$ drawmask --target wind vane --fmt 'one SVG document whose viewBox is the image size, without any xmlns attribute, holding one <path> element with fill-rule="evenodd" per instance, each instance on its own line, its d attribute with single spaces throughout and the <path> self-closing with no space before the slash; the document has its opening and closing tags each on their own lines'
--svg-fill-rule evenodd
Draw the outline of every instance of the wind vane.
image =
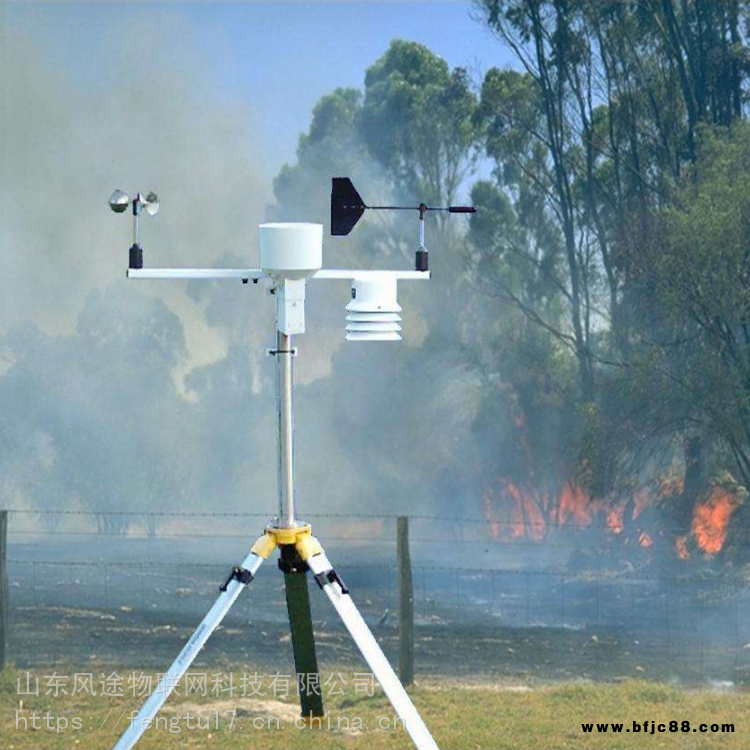
<svg viewBox="0 0 750 750">
<path fill-rule="evenodd" d="M 363 200 L 349 177 L 334 177 L 332 181 L 331 206 L 331 234 L 335 236 L 345 236 L 349 234 L 362 216 L 365 210 L 410 210 L 419 212 L 419 244 L 415 258 L 415 271 L 429 271 L 428 252 L 424 245 L 425 237 L 424 219 L 427 212 L 432 211 L 455 213 L 476 213 L 476 208 L 472 206 L 460 206 L 438 207 L 428 206 L 423 202 L 416 206 L 368 206 Z"/>
</svg>

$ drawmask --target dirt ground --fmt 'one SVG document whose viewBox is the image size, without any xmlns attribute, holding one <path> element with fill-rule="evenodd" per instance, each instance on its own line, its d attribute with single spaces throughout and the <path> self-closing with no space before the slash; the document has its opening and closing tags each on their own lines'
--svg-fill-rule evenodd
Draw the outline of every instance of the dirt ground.
<svg viewBox="0 0 750 750">
<path fill-rule="evenodd" d="M 459 678 L 466 681 L 537 684 L 575 680 L 614 681 L 641 679 L 675 682 L 685 685 L 750 684 L 750 645 L 721 640 L 708 647 L 689 639 L 665 641 L 663 635 L 644 636 L 622 628 L 572 628 L 483 626 L 469 623 L 462 627 L 437 621 L 416 626 L 416 672 L 419 677 Z M 20 668 L 71 664 L 110 665 L 164 668 L 172 661 L 198 622 L 192 615 L 175 620 L 170 615 L 129 611 L 55 607 L 14 608 L 8 654 Z M 197 665 L 250 663 L 273 669 L 292 668 L 291 643 L 287 623 L 237 619 L 218 629 L 197 661 Z M 323 620 L 316 623 L 316 642 L 321 665 L 343 665 L 354 669 L 363 662 L 345 631 L 337 622 Z M 398 633 L 394 623 L 387 622 L 373 628 L 389 658 L 397 658 Z"/>
</svg>

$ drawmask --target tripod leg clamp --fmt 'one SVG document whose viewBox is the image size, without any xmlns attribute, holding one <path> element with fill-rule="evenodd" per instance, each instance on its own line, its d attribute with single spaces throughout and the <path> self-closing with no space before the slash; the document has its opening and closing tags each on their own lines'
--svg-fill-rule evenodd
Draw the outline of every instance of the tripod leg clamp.
<svg viewBox="0 0 750 750">
<path fill-rule="evenodd" d="M 317 574 L 314 577 L 320 588 L 322 589 L 326 586 L 335 582 L 340 586 L 342 594 L 348 594 L 349 592 L 348 588 L 339 575 L 333 568 Z"/>
<path fill-rule="evenodd" d="M 227 590 L 229 583 L 235 580 L 239 581 L 241 584 L 246 585 L 252 582 L 254 576 L 252 572 L 248 570 L 235 566 L 232 570 L 226 581 L 220 586 L 220 591 L 224 592 Z"/>
<path fill-rule="evenodd" d="M 251 548 L 251 552 L 266 560 L 278 546 L 294 546 L 303 562 L 307 560 L 312 556 L 323 552 L 322 547 L 316 538 L 312 536 L 309 524 L 305 524 L 298 527 L 287 528 L 270 526 L 266 530 L 263 536 L 259 537 Z"/>
<path fill-rule="evenodd" d="M 264 559 L 267 559 L 275 550 L 278 544 L 276 538 L 273 534 L 266 532 L 265 534 L 258 538 L 251 548 L 251 552 Z"/>
<path fill-rule="evenodd" d="M 311 556 L 319 554 L 323 552 L 322 547 L 316 537 L 312 536 L 309 532 L 298 537 L 295 544 L 296 549 L 302 560 L 306 562 Z"/>
</svg>

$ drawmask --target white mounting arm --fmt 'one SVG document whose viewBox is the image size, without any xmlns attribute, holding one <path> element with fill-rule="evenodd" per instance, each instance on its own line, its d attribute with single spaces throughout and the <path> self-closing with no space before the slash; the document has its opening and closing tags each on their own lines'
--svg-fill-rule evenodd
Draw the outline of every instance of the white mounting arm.
<svg viewBox="0 0 750 750">
<path fill-rule="evenodd" d="M 127 277 L 137 279 L 167 279 L 198 280 L 237 279 L 258 280 L 271 277 L 258 268 L 236 269 L 228 269 L 156 268 L 127 269 Z M 308 278 L 327 280 L 348 280 L 374 278 L 385 275 L 398 280 L 430 280 L 430 271 L 396 270 L 391 271 L 344 269 L 321 269 L 313 274 Z"/>
<path fill-rule="evenodd" d="M 429 271 L 397 270 L 391 271 L 344 269 L 321 269 L 304 278 L 282 278 L 274 277 L 258 268 L 237 269 L 145 268 L 127 270 L 127 278 L 140 279 L 212 280 L 231 279 L 239 279 L 245 284 L 251 280 L 255 283 L 262 279 L 270 279 L 277 298 L 277 330 L 285 335 L 298 335 L 305 332 L 305 288 L 307 279 L 320 280 L 346 280 L 352 282 L 374 282 L 385 279 L 393 283 L 393 291 L 395 296 L 395 283 L 399 280 L 427 280 L 431 277 Z"/>
</svg>

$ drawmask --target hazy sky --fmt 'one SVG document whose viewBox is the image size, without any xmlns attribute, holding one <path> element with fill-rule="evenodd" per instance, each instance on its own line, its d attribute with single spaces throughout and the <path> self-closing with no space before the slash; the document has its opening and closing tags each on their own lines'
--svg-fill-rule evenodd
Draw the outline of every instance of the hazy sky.
<svg viewBox="0 0 750 750">
<path fill-rule="evenodd" d="M 140 233 L 148 266 L 257 266 L 257 228 L 272 200 L 271 181 L 285 161 L 292 161 L 299 135 L 308 129 L 312 108 L 321 96 L 340 86 L 363 86 L 365 69 L 384 53 L 393 37 L 422 41 L 453 65 L 468 65 L 476 72 L 505 62 L 501 48 L 471 16 L 469 3 L 118 3 L 0 2 L 0 374 L 20 421 L 6 426 L 34 449 L 20 452 L 19 475 L 34 476 L 28 453 L 46 460 L 48 443 L 62 451 L 77 430 L 81 449 L 70 465 L 82 475 L 105 464 L 94 455 L 100 446 L 119 458 L 118 440 L 137 413 L 137 433 L 170 456 L 189 454 L 174 447 L 184 436 L 136 393 L 156 368 L 139 344 L 172 330 L 168 376 L 184 399 L 176 410 L 188 420 L 196 453 L 208 462 L 242 454 L 247 474 L 199 474 L 207 496 L 218 495 L 230 479 L 239 503 L 259 460 L 269 489 L 275 476 L 270 455 L 253 452 L 273 448 L 255 421 L 273 419 L 268 360 L 263 354 L 273 330 L 273 303 L 260 289 L 235 283 L 207 285 L 198 293 L 183 282 L 133 282 L 124 278 L 132 220 L 110 211 L 106 201 L 113 188 L 158 192 L 163 204 L 156 218 L 144 217 Z M 310 446 L 304 482 L 327 496 L 328 507 L 345 507 L 354 492 L 365 505 L 385 491 L 390 502 L 414 501 L 413 483 L 425 476 L 441 479 L 447 454 L 466 467 L 475 444 L 470 431 L 479 391 L 450 340 L 427 359 L 414 352 L 419 328 L 410 324 L 403 347 L 369 352 L 344 345 L 344 309 L 350 289 L 342 282 L 324 300 L 310 292 L 309 320 L 316 320 L 317 333 L 302 340 L 299 385 L 300 440 Z M 355 441 L 332 420 L 333 368 L 348 386 L 339 411 L 367 429 Z M 426 367 L 432 387 L 428 398 L 421 392 L 414 412 L 403 405 L 421 381 L 413 368 Z M 141 491 L 124 479 L 101 496 L 141 497 Z M 406 426 L 394 444 L 393 423 L 407 412 Z M 117 357 L 85 338 L 92 329 Z M 336 327 L 317 325 L 336 307 Z M 54 498 L 58 480 L 49 474 L 45 488 Z M 388 382 L 410 383 L 394 397 Z M 150 393 L 171 403 L 172 389 Z M 425 506 L 435 500 L 420 484 Z M 447 484 L 440 497 L 455 499 Z M 193 500 L 206 501 L 194 486 Z M 1 344 L 15 342 L 6 356 Z M 332 239 L 324 239 L 324 258 Z M 109 377 L 110 366 L 121 380 Z"/>
<path fill-rule="evenodd" d="M 482 70 L 511 62 L 507 52 L 473 17 L 470 2 L 236 2 L 232 3 L 0 2 L 0 238 L 3 254 L 0 302 L 0 331 L 29 320 L 49 331 L 71 330 L 88 291 L 123 282 L 123 262 L 130 239 L 130 222 L 107 211 L 106 198 L 115 186 L 127 191 L 156 189 L 163 201 L 159 218 L 144 223 L 142 236 L 150 264 L 210 265 L 229 252 L 256 264 L 256 228 L 272 199 L 272 180 L 284 162 L 294 161 L 298 136 L 308 128 L 313 105 L 325 94 L 340 86 L 363 87 L 364 73 L 396 37 L 423 42 L 454 66 L 469 66 L 479 82 Z M 164 297 L 184 322 L 191 362 L 212 360 L 222 352 L 219 336 L 205 328 L 204 316 L 178 285 L 141 288 Z"/>
<path fill-rule="evenodd" d="M 2 2 L 0 10 L 4 23 L 3 34 L 12 36 L 20 30 L 54 60 L 60 71 L 69 73 L 76 83 L 96 88 L 116 79 L 126 71 L 113 69 L 114 61 L 108 57 L 107 41 L 112 32 L 141 27 L 153 18 L 161 29 L 172 27 L 159 51 L 135 45 L 132 50 L 132 66 L 149 66 L 154 59 L 174 56 L 178 59 L 192 50 L 220 95 L 240 97 L 254 111 L 262 144 L 259 168 L 265 176 L 273 176 L 283 162 L 293 159 L 299 132 L 308 125 L 312 106 L 324 94 L 338 86 L 362 86 L 365 68 L 383 53 L 391 39 L 398 37 L 422 42 L 455 66 L 465 66 L 478 73 L 492 66 L 510 64 L 508 52 L 473 18 L 470 2 L 339 2 L 170 2 L 166 3 L 120 2 Z"/>
</svg>

